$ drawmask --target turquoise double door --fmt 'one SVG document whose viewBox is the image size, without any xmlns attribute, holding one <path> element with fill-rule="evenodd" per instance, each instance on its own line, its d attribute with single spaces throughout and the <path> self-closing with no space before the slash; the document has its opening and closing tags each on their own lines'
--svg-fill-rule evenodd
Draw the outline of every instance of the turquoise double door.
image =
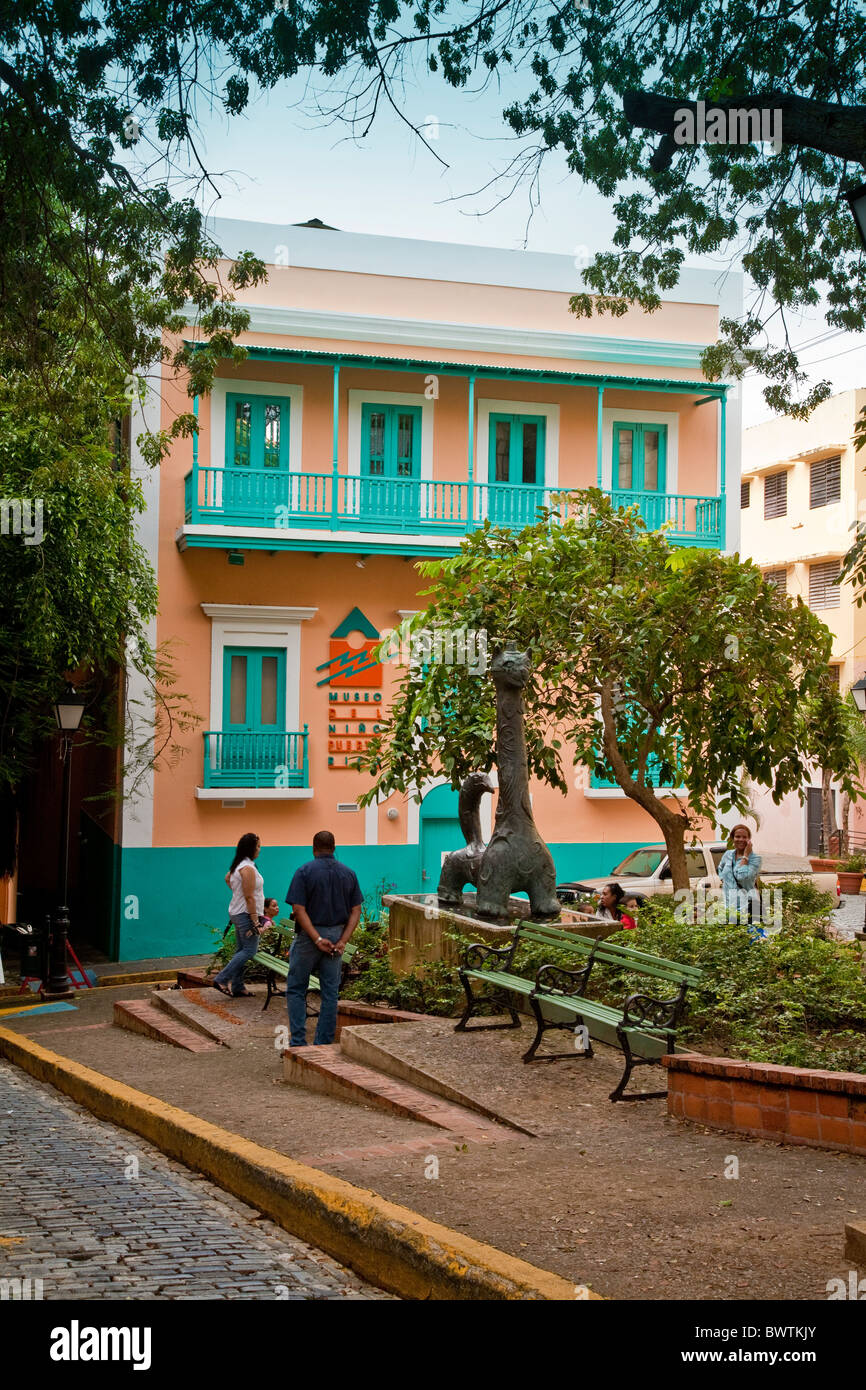
<svg viewBox="0 0 866 1390">
<path fill-rule="evenodd" d="M 366 403 L 362 407 L 362 437 L 359 512 L 365 523 L 386 530 L 416 525 L 421 515 L 420 458 L 422 412 L 420 406 Z"/>
<path fill-rule="evenodd" d="M 508 527 L 521 528 L 536 521 L 538 508 L 544 504 L 545 417 L 538 416 L 495 413 L 490 416 L 489 432 L 487 513 L 494 524 Z"/>
<path fill-rule="evenodd" d="M 270 776 L 276 777 L 276 769 L 286 764 L 286 650 L 282 648 L 260 648 L 226 647 L 224 651 L 223 686 L 223 724 L 219 759 L 221 779 L 232 778 L 236 785 L 266 785 Z"/>
<path fill-rule="evenodd" d="M 629 498 L 620 494 L 640 494 L 640 511 L 649 529 L 654 530 L 661 526 L 666 519 L 667 426 L 615 421 L 613 425 L 613 470 L 612 485 L 613 499 L 616 505 L 628 505 Z"/>
</svg>

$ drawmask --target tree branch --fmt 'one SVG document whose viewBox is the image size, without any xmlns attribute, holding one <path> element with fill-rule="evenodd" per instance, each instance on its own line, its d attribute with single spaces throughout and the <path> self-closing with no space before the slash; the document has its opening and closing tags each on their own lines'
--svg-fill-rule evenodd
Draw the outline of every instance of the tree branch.
<svg viewBox="0 0 866 1390">
<path fill-rule="evenodd" d="M 866 106 L 830 103 L 779 91 L 771 91 L 743 96 L 728 97 L 705 102 L 705 108 L 726 111 L 733 109 L 767 109 L 780 111 L 783 140 L 787 145 L 801 145 L 840 159 L 866 166 Z M 686 111 L 696 114 L 698 102 L 641 90 L 630 90 L 623 94 L 623 107 L 626 120 L 634 127 L 657 132 L 664 137 L 653 157 L 652 166 L 656 172 L 669 166 L 678 147 L 673 140 L 676 113 Z"/>
</svg>

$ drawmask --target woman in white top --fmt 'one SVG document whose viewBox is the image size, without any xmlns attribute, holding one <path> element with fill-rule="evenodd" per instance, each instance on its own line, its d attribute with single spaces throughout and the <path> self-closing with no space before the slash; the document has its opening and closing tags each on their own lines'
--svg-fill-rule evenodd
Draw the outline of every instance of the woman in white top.
<svg viewBox="0 0 866 1390">
<path fill-rule="evenodd" d="M 244 988 L 243 976 L 246 963 L 257 952 L 259 937 L 264 921 L 264 903 L 263 880 L 254 863 L 260 851 L 260 838 L 252 832 L 240 837 L 226 880 L 233 892 L 228 913 L 235 930 L 238 949 L 233 957 L 211 982 L 214 988 L 231 997 L 247 997 L 252 993 Z"/>
</svg>

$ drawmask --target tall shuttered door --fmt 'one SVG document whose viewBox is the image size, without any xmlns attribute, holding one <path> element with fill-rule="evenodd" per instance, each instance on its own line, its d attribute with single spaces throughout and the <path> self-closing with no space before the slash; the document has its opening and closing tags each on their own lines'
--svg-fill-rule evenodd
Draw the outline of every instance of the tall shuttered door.
<svg viewBox="0 0 866 1390">
<path fill-rule="evenodd" d="M 667 450 L 667 426 L 628 422 L 613 422 L 612 499 L 617 506 L 638 504 L 647 527 L 652 530 L 658 529 L 666 519 L 665 505 Z"/>
<path fill-rule="evenodd" d="M 521 527 L 537 520 L 537 511 L 544 499 L 545 417 L 491 414 L 488 465 L 488 515 L 498 525 Z"/>
<path fill-rule="evenodd" d="M 781 472 L 764 477 L 764 519 L 771 519 L 785 516 L 787 512 L 787 472 Z"/>
<path fill-rule="evenodd" d="M 839 582 L 841 563 L 838 559 L 811 565 L 809 569 L 809 606 L 814 610 L 838 608 L 840 604 L 840 586 Z"/>
<path fill-rule="evenodd" d="M 810 508 L 814 509 L 829 505 L 841 499 L 841 456 L 838 456 L 814 462 L 810 468 Z"/>
<path fill-rule="evenodd" d="M 822 853 L 822 835 L 823 821 L 822 792 L 820 788 L 809 787 L 807 791 L 807 804 L 806 808 L 807 820 L 807 854 L 817 856 Z"/>
<path fill-rule="evenodd" d="M 290 399 L 286 397 L 233 393 L 226 394 L 225 466 L 221 473 L 207 479 L 207 496 L 212 503 L 220 501 L 226 513 L 237 523 L 272 524 L 278 508 L 286 504 L 288 495 Z"/>
<path fill-rule="evenodd" d="M 420 407 L 367 403 L 362 406 L 362 426 L 360 511 L 365 521 L 382 529 L 399 529 L 409 520 L 417 519 L 420 511 L 420 457 L 422 413 Z"/>
<path fill-rule="evenodd" d="M 285 718 L 286 706 L 286 650 L 278 648 L 248 648 L 226 647 L 224 651 L 223 716 L 221 767 L 223 774 L 233 771 L 238 774 L 237 785 L 245 785 L 243 777 L 245 773 L 275 770 L 286 762 Z"/>
</svg>

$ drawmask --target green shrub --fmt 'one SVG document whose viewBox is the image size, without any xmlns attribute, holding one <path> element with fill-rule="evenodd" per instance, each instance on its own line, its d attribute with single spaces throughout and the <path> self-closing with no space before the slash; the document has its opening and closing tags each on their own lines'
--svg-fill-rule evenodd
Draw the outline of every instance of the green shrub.
<svg viewBox="0 0 866 1390">
<path fill-rule="evenodd" d="M 701 986 L 688 992 L 689 1009 L 678 1039 L 705 1052 L 715 1052 L 748 1060 L 840 1070 L 866 1071 L 866 988 L 858 946 L 828 939 L 826 911 L 799 911 L 800 902 L 815 906 L 814 887 L 808 883 L 783 886 L 783 926 L 777 934 L 759 942 L 751 939 L 747 925 L 682 922 L 676 918 L 673 904 L 657 897 L 647 904 L 641 918 L 639 948 L 680 962 L 700 966 L 705 973 Z M 611 1001 L 622 999 L 622 990 L 647 988 L 635 976 L 607 971 L 597 975 L 594 994 L 602 987 Z M 636 945 L 632 932 L 616 934 L 611 940 Z"/>
</svg>

